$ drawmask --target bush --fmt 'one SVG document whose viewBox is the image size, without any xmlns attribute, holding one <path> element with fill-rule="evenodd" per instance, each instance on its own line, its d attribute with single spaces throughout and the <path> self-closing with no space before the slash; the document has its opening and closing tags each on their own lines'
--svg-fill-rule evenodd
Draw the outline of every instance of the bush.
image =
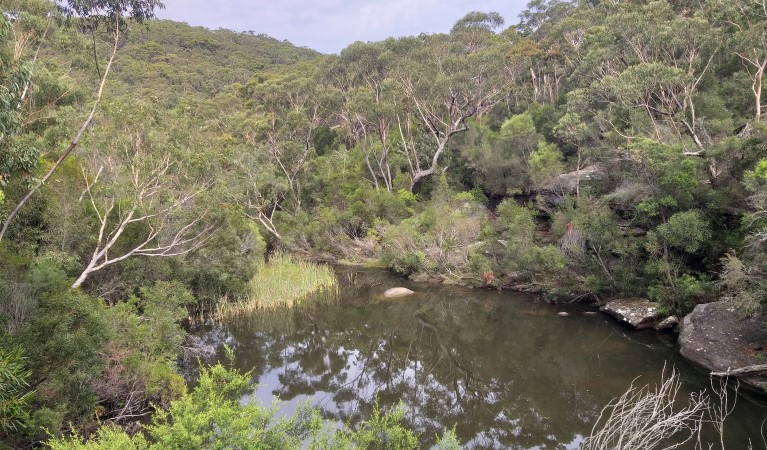
<svg viewBox="0 0 767 450">
<path fill-rule="evenodd" d="M 550 280 L 557 279 L 551 276 L 559 273 L 565 266 L 564 258 L 558 248 L 553 245 L 540 245 L 535 240 L 536 227 L 533 209 L 519 205 L 512 199 L 502 202 L 497 208 L 496 231 L 501 245 L 497 250 L 501 255 L 503 272 L 509 274 L 516 281 L 532 282 L 542 284 L 550 284 Z"/>
<path fill-rule="evenodd" d="M 477 199 L 477 192 L 463 192 L 457 193 L 451 190 L 443 178 L 436 188 L 428 205 L 418 214 L 386 229 L 381 240 L 382 250 L 381 261 L 395 273 L 405 276 L 421 273 L 439 276 L 449 282 L 461 280 L 479 284 L 481 272 L 476 272 L 477 264 L 472 264 L 470 255 L 476 251 L 487 222 L 488 211 Z"/>
<path fill-rule="evenodd" d="M 32 375 L 26 368 L 21 348 L 17 347 L 8 349 L 0 347 L 0 433 L 17 432 L 22 428 L 26 427 L 29 416 L 30 404 L 33 398 L 33 393 L 29 388 L 29 381 Z"/>
<path fill-rule="evenodd" d="M 233 448 L 266 449 L 297 449 L 301 448 L 320 449 L 419 449 L 418 435 L 402 426 L 404 407 L 400 406 L 384 413 L 376 404 L 370 418 L 353 427 L 336 428 L 335 424 L 323 421 L 318 410 L 311 408 L 306 404 L 300 406 L 292 417 L 277 418 L 275 405 L 268 407 L 250 401 L 244 404 L 240 399 L 253 389 L 250 373 L 242 374 L 218 364 L 208 368 L 202 368 L 198 386 L 189 394 L 172 402 L 168 410 L 158 412 L 146 428 L 146 435 L 138 433 L 132 437 L 112 426 L 103 426 L 89 442 L 77 436 L 50 440 L 48 444 L 53 450 L 148 449 L 216 449 Z M 447 450 L 459 448 L 459 443 L 454 432 L 448 430 L 435 448 Z"/>
</svg>

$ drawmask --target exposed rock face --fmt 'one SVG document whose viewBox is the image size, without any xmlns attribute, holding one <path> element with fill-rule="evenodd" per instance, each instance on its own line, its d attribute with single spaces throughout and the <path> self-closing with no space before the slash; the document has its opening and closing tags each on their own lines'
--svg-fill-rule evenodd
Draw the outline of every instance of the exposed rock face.
<svg viewBox="0 0 767 450">
<path fill-rule="evenodd" d="M 396 287 L 388 289 L 384 293 L 384 297 L 389 298 L 393 298 L 407 296 L 415 293 L 413 291 L 403 287 Z"/>
<path fill-rule="evenodd" d="M 681 355 L 699 365 L 713 372 L 721 372 L 764 363 L 767 352 L 767 331 L 764 326 L 767 318 L 763 315 L 745 319 L 736 311 L 723 302 L 697 305 L 692 313 L 685 317 L 682 322 L 679 340 Z M 746 373 L 738 377 L 745 383 L 763 390 L 767 390 L 767 373 Z"/>
<path fill-rule="evenodd" d="M 554 210 L 562 201 L 565 196 L 575 193 L 579 183 L 584 184 L 588 182 L 605 180 L 607 177 L 607 172 L 604 166 L 597 164 L 585 167 L 581 170 L 562 174 L 556 177 L 547 183 L 538 190 L 537 205 L 539 209 L 550 212 Z"/>
<path fill-rule="evenodd" d="M 645 299 L 637 298 L 628 298 L 626 299 L 619 299 L 610 301 L 604 306 L 600 308 L 600 310 L 615 317 L 620 321 L 626 323 L 637 330 L 654 327 L 661 318 L 661 314 L 658 309 L 657 305 Z"/>
</svg>

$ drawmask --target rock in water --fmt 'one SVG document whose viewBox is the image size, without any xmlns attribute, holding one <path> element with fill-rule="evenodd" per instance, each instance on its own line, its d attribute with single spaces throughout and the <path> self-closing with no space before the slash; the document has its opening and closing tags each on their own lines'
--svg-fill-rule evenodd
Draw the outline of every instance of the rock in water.
<svg viewBox="0 0 767 450">
<path fill-rule="evenodd" d="M 764 362 L 765 352 L 754 351 L 754 348 L 767 348 L 767 329 L 763 326 L 767 317 L 758 314 L 745 320 L 738 311 L 723 302 L 696 305 L 694 311 L 683 318 L 679 338 L 680 352 L 682 356 L 713 372 L 724 372 L 750 366 L 755 366 Z M 748 384 L 763 390 L 767 390 L 767 375 L 763 372 L 739 375 L 738 378 Z"/>
<path fill-rule="evenodd" d="M 600 310 L 615 317 L 620 321 L 626 323 L 634 328 L 638 330 L 648 328 L 655 326 L 662 316 L 656 304 L 645 299 L 637 298 L 627 298 L 614 300 L 609 302 L 604 306 Z"/>
<path fill-rule="evenodd" d="M 672 315 L 663 320 L 653 327 L 655 331 L 664 331 L 673 329 L 679 322 L 678 318 Z"/>
<path fill-rule="evenodd" d="M 384 297 L 389 298 L 393 298 L 406 296 L 414 294 L 414 291 L 403 287 L 396 287 L 388 289 L 384 293 Z"/>
</svg>

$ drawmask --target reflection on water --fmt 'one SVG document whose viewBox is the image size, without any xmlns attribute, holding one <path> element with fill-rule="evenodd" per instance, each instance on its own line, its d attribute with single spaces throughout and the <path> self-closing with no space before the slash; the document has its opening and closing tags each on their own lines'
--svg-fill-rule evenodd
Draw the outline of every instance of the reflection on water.
<svg viewBox="0 0 767 450">
<path fill-rule="evenodd" d="M 588 315 L 576 308 L 555 307 L 521 294 L 408 284 L 385 273 L 344 268 L 338 270 L 343 290 L 337 306 L 260 315 L 236 322 L 210 325 L 196 332 L 221 350 L 224 342 L 234 348 L 239 368 L 253 371 L 257 399 L 268 404 L 278 396 L 287 415 L 305 400 L 319 407 L 329 419 L 351 424 L 370 414 L 376 397 L 382 406 L 405 402 L 409 424 L 420 432 L 427 447 L 446 428 L 455 427 L 460 440 L 470 448 L 576 449 L 584 435 L 588 435 L 603 406 L 626 389 L 636 377 L 638 384 L 657 383 L 665 362 L 680 369 L 685 390 L 692 392 L 707 387 L 707 377 L 678 357 L 672 337 L 651 332 L 631 332 L 601 315 Z M 741 397 L 727 428 L 728 449 L 746 448 L 748 436 L 760 443 L 759 430 L 767 410 L 757 402 Z M 418 292 L 413 296 L 395 300 L 383 299 L 383 290 L 402 284 Z M 568 317 L 557 316 L 560 311 L 570 312 Z"/>
</svg>

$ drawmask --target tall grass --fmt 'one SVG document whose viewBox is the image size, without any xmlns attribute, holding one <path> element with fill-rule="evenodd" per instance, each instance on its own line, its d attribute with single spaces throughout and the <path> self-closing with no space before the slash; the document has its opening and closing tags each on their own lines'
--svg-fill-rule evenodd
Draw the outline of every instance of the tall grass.
<svg viewBox="0 0 767 450">
<path fill-rule="evenodd" d="M 250 294 L 248 298 L 241 301 L 222 301 L 217 308 L 217 317 L 222 318 L 238 317 L 262 310 L 270 310 L 287 309 L 306 304 L 326 304 L 337 300 L 339 291 L 338 282 L 334 272 L 329 266 L 317 264 L 301 260 L 284 253 L 276 253 L 269 260 L 258 272 L 250 282 Z"/>
</svg>

